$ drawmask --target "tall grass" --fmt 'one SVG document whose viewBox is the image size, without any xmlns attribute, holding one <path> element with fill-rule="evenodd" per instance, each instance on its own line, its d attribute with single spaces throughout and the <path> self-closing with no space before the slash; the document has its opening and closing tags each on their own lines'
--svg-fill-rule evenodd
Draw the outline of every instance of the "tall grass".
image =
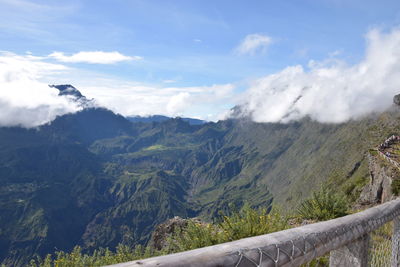
<svg viewBox="0 0 400 267">
<path fill-rule="evenodd" d="M 242 238 L 274 232 L 288 228 L 287 219 L 275 211 L 268 213 L 267 209 L 254 209 L 246 204 L 243 208 L 237 211 L 233 211 L 230 215 L 221 215 L 220 222 L 212 224 L 191 220 L 185 229 L 176 229 L 174 233 L 167 238 L 166 246 L 161 250 L 155 250 L 148 246 L 146 247 L 141 246 L 131 247 L 119 245 L 114 252 L 108 249 L 98 249 L 90 254 L 84 253 L 79 246 L 75 247 L 72 252 L 68 253 L 60 251 L 55 253 L 55 255 L 48 255 L 44 258 L 39 257 L 31 261 L 30 267 L 65 267 L 69 266 L 84 267 L 90 267 L 101 266 L 140 259 L 188 250 L 235 240 Z"/>
<path fill-rule="evenodd" d="M 173 251 L 183 251 L 217 244 L 237 240 L 243 238 L 265 234 L 282 230 L 288 228 L 287 218 L 280 215 L 280 212 L 274 211 L 268 213 L 267 209 L 253 209 L 246 203 L 241 210 L 232 212 L 231 215 L 222 215 L 220 223 L 212 224 L 207 224 L 195 222 L 189 222 L 188 227 L 182 231 L 176 233 L 170 237 L 169 244 Z"/>
<path fill-rule="evenodd" d="M 313 193 L 311 198 L 307 199 L 301 203 L 297 211 L 297 212 L 302 219 L 308 219 L 321 221 L 328 220 L 344 216 L 348 214 L 348 204 L 345 196 L 342 194 L 335 193 L 331 190 L 329 190 L 324 186 L 321 190 Z"/>
</svg>

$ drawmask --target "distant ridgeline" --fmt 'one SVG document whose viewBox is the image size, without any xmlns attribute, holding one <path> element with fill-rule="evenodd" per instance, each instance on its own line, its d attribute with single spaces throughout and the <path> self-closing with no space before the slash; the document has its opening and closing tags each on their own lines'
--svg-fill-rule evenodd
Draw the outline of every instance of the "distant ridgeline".
<svg viewBox="0 0 400 267">
<path fill-rule="evenodd" d="M 131 116 L 127 117 L 127 119 L 133 122 L 141 122 L 145 123 L 156 122 L 163 122 L 171 119 L 171 117 L 169 117 L 161 115 L 152 115 L 150 116 Z M 182 120 L 187 122 L 191 125 L 201 125 L 207 123 L 206 121 L 198 119 L 190 118 L 179 118 L 182 119 Z"/>
<path fill-rule="evenodd" d="M 78 244 L 88 251 L 101 247 L 113 248 L 119 243 L 127 245 L 146 244 L 155 226 L 174 216 L 186 218 L 198 216 L 205 220 L 210 220 L 232 203 L 240 207 L 245 201 L 256 207 L 269 207 L 273 204 L 284 206 L 288 209 L 295 208 L 299 201 L 307 197 L 322 184 L 334 182 L 338 189 L 345 190 L 352 198 L 357 199 L 363 187 L 369 180 L 367 153 L 368 149 L 377 145 L 388 136 L 400 131 L 400 113 L 397 106 L 381 114 L 342 124 L 322 124 L 306 118 L 302 120 L 285 124 L 275 123 L 256 123 L 242 119 L 233 119 L 211 123 L 196 120 L 155 116 L 148 118 L 126 118 L 103 108 L 96 108 L 75 88 L 69 85 L 55 86 L 62 96 L 67 94 L 83 103 L 85 108 L 80 112 L 57 117 L 52 123 L 33 129 L 6 127 L 0 129 L 0 262 L 10 266 L 24 265 L 35 253 L 41 256 L 59 250 L 69 251 Z"/>
</svg>

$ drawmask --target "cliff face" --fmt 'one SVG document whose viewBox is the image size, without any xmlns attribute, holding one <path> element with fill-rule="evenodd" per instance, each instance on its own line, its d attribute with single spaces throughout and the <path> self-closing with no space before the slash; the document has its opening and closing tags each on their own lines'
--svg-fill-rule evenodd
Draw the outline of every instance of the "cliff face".
<svg viewBox="0 0 400 267">
<path fill-rule="evenodd" d="M 394 166 L 384 159 L 378 155 L 374 155 L 368 154 L 369 167 L 370 175 L 370 181 L 364 188 L 357 203 L 356 207 L 366 207 L 375 205 L 389 201 L 395 198 L 392 187 L 393 181 L 400 179 L 400 172 L 397 167 Z"/>
</svg>

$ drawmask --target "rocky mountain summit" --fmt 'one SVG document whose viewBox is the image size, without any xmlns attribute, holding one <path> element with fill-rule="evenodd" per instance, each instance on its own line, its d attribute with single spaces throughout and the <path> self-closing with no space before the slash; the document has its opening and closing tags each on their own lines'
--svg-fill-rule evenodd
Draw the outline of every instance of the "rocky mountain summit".
<svg viewBox="0 0 400 267">
<path fill-rule="evenodd" d="M 77 89 L 73 86 L 69 84 L 64 84 L 60 85 L 49 85 L 50 88 L 54 88 L 58 90 L 59 91 L 58 95 L 61 96 L 66 96 L 73 100 L 74 101 L 80 104 L 82 107 L 87 108 L 95 107 L 95 104 L 94 99 L 89 99 L 85 96 Z"/>
</svg>

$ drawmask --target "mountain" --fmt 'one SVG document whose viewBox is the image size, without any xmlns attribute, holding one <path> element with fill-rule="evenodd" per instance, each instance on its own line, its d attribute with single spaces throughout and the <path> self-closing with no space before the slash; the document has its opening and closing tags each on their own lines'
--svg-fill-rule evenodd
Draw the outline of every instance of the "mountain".
<svg viewBox="0 0 400 267">
<path fill-rule="evenodd" d="M 120 242 L 130 245 L 146 243 L 156 225 L 174 216 L 187 217 L 197 216 L 210 220 L 232 203 L 241 206 L 245 201 L 256 207 L 276 205 L 284 206 L 286 210 L 293 209 L 299 202 L 322 184 L 330 184 L 356 198 L 369 179 L 366 155 L 369 149 L 377 145 L 388 136 L 400 131 L 400 113 L 398 106 L 386 112 L 339 124 L 322 124 L 306 118 L 300 121 L 285 124 L 275 123 L 256 123 L 243 119 L 236 119 L 193 125 L 179 118 L 149 123 L 135 123 L 104 108 L 86 108 L 79 112 L 58 117 L 52 123 L 33 129 L 0 127 L 0 220 L 0 261 L 8 266 L 19 266 L 25 264 L 35 253 L 42 256 L 55 250 L 69 250 L 75 245 L 81 245 L 87 252 L 99 247 L 114 247 Z"/>
<path fill-rule="evenodd" d="M 58 90 L 59 91 L 58 95 L 61 96 L 65 96 L 69 97 L 72 101 L 79 103 L 82 107 L 87 108 L 94 107 L 95 105 L 94 100 L 92 99 L 88 99 L 77 89 L 73 86 L 69 84 L 65 84 L 61 85 L 49 85 L 50 88 L 54 88 Z"/>
<path fill-rule="evenodd" d="M 79 99 L 84 97 L 79 90 L 72 86 L 73 85 L 67 84 L 63 84 L 65 85 L 49 85 L 49 87 L 58 89 L 59 90 L 59 94 L 57 94 L 61 96 L 65 95 L 72 96 Z"/>
<path fill-rule="evenodd" d="M 152 115 L 150 116 L 145 116 L 147 117 L 139 116 L 128 116 L 127 119 L 132 122 L 140 122 L 144 123 L 157 122 L 163 122 L 171 119 L 171 117 L 169 117 L 161 115 Z M 206 121 L 198 119 L 190 118 L 179 118 L 182 119 L 182 120 L 187 122 L 191 125 L 201 125 L 207 123 Z"/>
</svg>

